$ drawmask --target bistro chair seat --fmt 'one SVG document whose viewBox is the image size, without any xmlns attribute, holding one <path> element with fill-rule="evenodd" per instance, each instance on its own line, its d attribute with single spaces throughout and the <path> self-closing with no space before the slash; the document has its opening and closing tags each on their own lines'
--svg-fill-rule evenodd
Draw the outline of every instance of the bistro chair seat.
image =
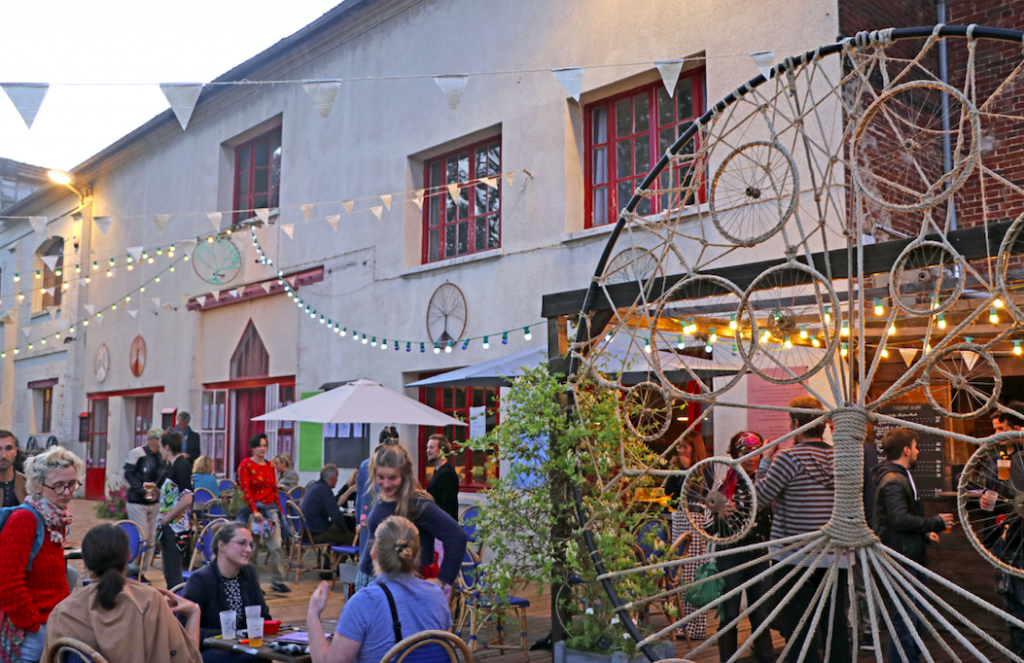
<svg viewBox="0 0 1024 663">
<path fill-rule="evenodd" d="M 139 580 L 143 572 L 142 565 L 146 551 L 146 543 L 145 534 L 140 526 L 135 522 L 128 520 L 123 520 L 113 523 L 125 530 L 129 537 L 130 553 L 128 564 L 137 564 L 140 572 L 134 576 L 127 576 Z"/>
<path fill-rule="evenodd" d="M 396 644 L 385 654 L 380 663 L 458 663 L 460 659 L 466 663 L 472 663 L 473 657 L 472 652 L 461 639 L 446 631 L 429 630 L 420 632 L 405 638 Z"/>
<path fill-rule="evenodd" d="M 107 663 L 107 659 L 88 645 L 76 639 L 66 637 L 57 639 L 49 644 L 43 658 L 45 660 L 50 660 L 56 663 Z"/>
</svg>

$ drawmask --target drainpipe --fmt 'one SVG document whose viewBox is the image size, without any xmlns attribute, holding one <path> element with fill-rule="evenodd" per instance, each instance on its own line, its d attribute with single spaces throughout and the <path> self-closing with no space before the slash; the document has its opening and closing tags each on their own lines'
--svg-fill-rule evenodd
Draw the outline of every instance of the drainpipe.
<svg viewBox="0 0 1024 663">
<path fill-rule="evenodd" d="M 950 127 L 950 117 L 948 93 L 942 92 L 941 104 L 943 139 L 943 162 L 944 174 L 950 173 L 952 169 L 952 161 Z M 947 57 L 946 41 L 942 39 L 939 43 L 939 76 L 942 83 L 948 84 Z M 951 195 L 948 199 L 949 209 L 949 231 L 957 230 L 957 218 L 954 198 Z M 946 0 L 936 0 L 937 23 L 946 24 Z M 946 187 L 950 186 L 947 180 Z"/>
</svg>

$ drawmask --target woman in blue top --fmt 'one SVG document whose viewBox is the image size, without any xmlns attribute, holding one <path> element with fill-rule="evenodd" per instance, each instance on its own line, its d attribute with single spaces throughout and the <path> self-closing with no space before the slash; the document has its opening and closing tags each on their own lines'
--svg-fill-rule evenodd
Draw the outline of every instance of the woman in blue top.
<svg viewBox="0 0 1024 663">
<path fill-rule="evenodd" d="M 390 591 L 401 629 L 402 638 L 427 630 L 449 630 L 452 624 L 448 603 L 441 589 L 433 583 L 419 579 L 416 574 L 419 564 L 420 542 L 415 525 L 406 518 L 394 515 L 384 520 L 376 530 L 370 556 L 377 576 L 371 584 L 348 600 L 341 613 L 335 635 L 329 644 L 324 634 L 320 620 L 330 589 L 326 582 L 321 582 L 311 598 L 307 616 L 309 650 L 313 663 L 377 663 L 400 639 L 394 627 L 391 608 L 384 586 Z"/>
<path fill-rule="evenodd" d="M 194 489 L 203 488 L 210 491 L 214 497 L 219 497 L 220 493 L 219 482 L 213 474 L 214 468 L 213 460 L 208 456 L 202 455 L 196 459 L 192 468 Z"/>
<path fill-rule="evenodd" d="M 421 488 L 413 475 L 412 464 L 404 448 L 396 445 L 385 445 L 378 448 L 371 458 L 369 473 L 375 484 L 376 500 L 368 517 L 364 533 L 369 535 L 369 544 L 372 549 L 376 528 L 389 516 L 396 515 L 410 519 L 418 530 L 420 544 L 420 572 L 422 577 L 432 577 L 427 568 L 434 564 L 434 539 L 441 541 L 443 548 L 443 557 L 435 582 L 448 593 L 459 572 L 464 556 L 468 538 L 461 525 L 435 504 L 431 496 Z M 369 578 L 374 572 L 371 559 L 369 555 L 361 557 L 359 566 L 360 578 Z"/>
</svg>

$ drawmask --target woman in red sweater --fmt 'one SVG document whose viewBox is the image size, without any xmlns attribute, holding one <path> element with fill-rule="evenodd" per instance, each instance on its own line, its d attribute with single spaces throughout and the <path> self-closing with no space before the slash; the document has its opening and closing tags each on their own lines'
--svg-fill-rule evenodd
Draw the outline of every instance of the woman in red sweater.
<svg viewBox="0 0 1024 663">
<path fill-rule="evenodd" d="M 20 660 L 24 663 L 36 663 L 41 659 L 45 642 L 46 623 L 53 608 L 69 594 L 63 550 L 64 537 L 73 517 L 67 509 L 73 494 L 81 484 L 79 480 L 83 467 L 82 460 L 59 445 L 31 458 L 25 464 L 26 483 L 29 494 L 22 507 L 10 514 L 0 533 L 0 575 L 5 579 L 0 585 L 0 608 L 4 615 L 0 625 L 0 659 L 3 663 Z M 40 523 L 43 529 L 41 542 L 38 537 Z M 33 548 L 38 542 L 40 546 L 33 558 Z"/>
<path fill-rule="evenodd" d="M 248 507 L 238 514 L 237 521 L 246 522 L 251 514 L 255 525 L 262 526 L 266 519 L 272 520 L 274 524 L 272 535 L 263 537 L 270 554 L 270 562 L 272 570 L 272 590 L 283 593 L 290 592 L 290 588 L 284 583 L 285 569 L 284 553 L 281 546 L 282 536 L 282 528 L 284 524 L 283 507 L 280 503 L 275 468 L 266 458 L 268 444 L 266 436 L 260 432 L 251 437 L 250 442 L 251 457 L 242 461 L 238 470 L 238 483 Z"/>
</svg>

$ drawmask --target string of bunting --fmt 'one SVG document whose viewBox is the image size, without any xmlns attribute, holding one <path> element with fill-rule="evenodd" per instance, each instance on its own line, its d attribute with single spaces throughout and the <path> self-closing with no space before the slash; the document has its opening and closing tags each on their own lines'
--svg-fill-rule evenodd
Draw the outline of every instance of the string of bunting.
<svg viewBox="0 0 1024 663">
<path fill-rule="evenodd" d="M 609 63 L 573 67 L 533 68 L 475 72 L 462 74 L 413 74 L 388 76 L 290 80 L 261 80 L 215 81 L 207 83 L 157 83 L 184 132 L 187 128 L 195 107 L 204 89 L 225 86 L 301 85 L 321 117 L 328 119 L 344 83 L 375 81 L 395 81 L 421 79 L 433 79 L 452 111 L 457 110 L 471 77 L 542 73 L 550 73 L 576 102 L 580 101 L 584 70 L 617 67 L 632 67 L 650 65 L 650 61 L 626 63 Z M 51 84 L 36 82 L 5 82 L 0 85 L 30 130 Z M 652 62 L 659 72 L 669 95 L 673 95 L 680 71 L 686 63 L 707 60 L 708 55 Z M 721 54 L 713 57 L 735 57 L 749 55 L 766 80 L 770 77 L 772 64 L 775 57 L 774 51 L 762 51 L 748 54 Z M 152 83 L 114 84 L 110 83 L 53 83 L 54 86 L 152 86 Z"/>
<path fill-rule="evenodd" d="M 388 339 L 382 335 L 378 344 L 378 335 L 366 331 L 360 332 L 354 327 L 351 331 L 352 339 L 362 344 L 386 350 L 391 347 L 398 352 L 403 346 L 407 353 L 418 347 L 420 353 L 425 353 L 428 347 L 432 347 L 435 355 L 443 351 L 450 354 L 457 343 L 463 351 L 468 349 L 471 342 L 479 340 L 483 349 L 489 349 L 491 336 L 496 338 L 500 335 L 502 344 L 507 344 L 510 334 L 522 332 L 524 340 L 528 341 L 532 339 L 531 327 L 546 324 L 543 320 L 510 329 L 478 336 L 465 337 L 457 340 L 450 340 L 444 346 L 439 342 L 424 340 Z M 265 253 L 254 232 L 252 232 L 252 243 L 260 257 L 261 263 L 275 268 L 279 284 L 283 287 L 289 298 L 295 302 L 298 308 L 332 332 L 344 337 L 350 333 L 348 327 L 326 316 L 314 306 L 305 302 L 285 278 L 283 273 Z"/>
</svg>

